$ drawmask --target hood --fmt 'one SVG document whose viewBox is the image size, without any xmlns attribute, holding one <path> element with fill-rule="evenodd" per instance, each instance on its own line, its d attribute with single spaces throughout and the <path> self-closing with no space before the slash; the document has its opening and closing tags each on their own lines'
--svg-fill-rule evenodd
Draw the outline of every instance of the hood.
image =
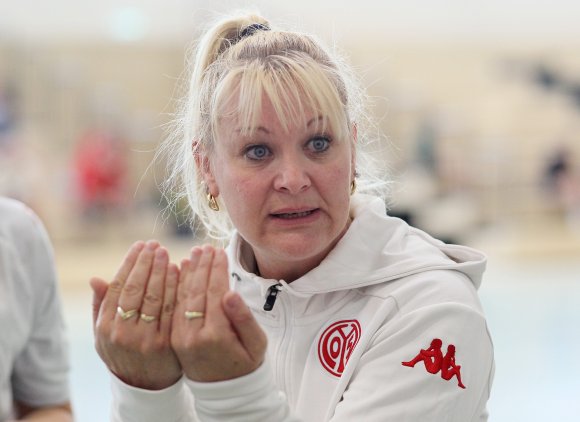
<svg viewBox="0 0 580 422">
<path fill-rule="evenodd" d="M 381 198 L 356 193 L 351 200 L 351 215 L 353 220 L 347 232 L 320 265 L 289 285 L 282 280 L 265 280 L 241 270 L 239 262 L 245 260 L 242 256 L 242 240 L 237 233 L 230 246 L 230 264 L 238 275 L 251 278 L 265 286 L 279 282 L 298 295 L 306 295 L 350 289 L 382 283 L 423 272 L 434 270 L 452 270 L 459 271 L 467 275 L 477 289 L 479 288 L 486 263 L 486 258 L 480 251 L 464 246 L 446 244 L 411 226 L 402 220 L 386 215 L 386 206 Z"/>
</svg>

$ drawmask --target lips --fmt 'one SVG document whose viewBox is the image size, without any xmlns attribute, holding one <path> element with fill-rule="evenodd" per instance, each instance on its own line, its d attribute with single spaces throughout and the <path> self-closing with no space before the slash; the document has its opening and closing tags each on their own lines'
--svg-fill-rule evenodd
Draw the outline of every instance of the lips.
<svg viewBox="0 0 580 422">
<path fill-rule="evenodd" d="M 317 209 L 310 209 L 310 210 L 291 212 L 282 212 L 272 213 L 271 215 L 276 218 L 287 220 L 289 220 L 303 218 L 307 217 L 311 215 L 317 211 Z"/>
</svg>

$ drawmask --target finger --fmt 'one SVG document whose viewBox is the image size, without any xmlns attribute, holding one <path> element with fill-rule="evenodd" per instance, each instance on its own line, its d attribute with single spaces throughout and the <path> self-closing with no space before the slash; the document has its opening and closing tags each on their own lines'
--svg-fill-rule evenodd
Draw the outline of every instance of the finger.
<svg viewBox="0 0 580 422">
<path fill-rule="evenodd" d="M 159 247 L 159 243 L 155 241 L 148 241 L 146 245 L 141 251 L 134 266 L 133 266 L 119 296 L 118 305 L 122 310 L 138 316 L 138 311 L 141 305 L 151 271 L 155 254 L 155 250 Z M 118 318 L 125 319 L 125 318 L 118 314 Z"/>
<path fill-rule="evenodd" d="M 89 283 L 93 292 L 92 306 L 93 314 L 93 329 L 96 325 L 102 303 L 107 291 L 108 287 L 108 283 L 100 278 L 94 277 L 90 279 Z"/>
<path fill-rule="evenodd" d="M 145 245 L 144 241 L 136 241 L 129 250 L 112 282 L 110 283 L 104 298 L 101 304 L 100 315 L 106 315 L 110 319 L 114 319 L 116 314 L 120 295 L 124 285 L 141 252 Z"/>
<path fill-rule="evenodd" d="M 162 309 L 163 304 L 164 286 L 169 258 L 167 250 L 163 247 L 159 247 L 154 252 L 153 262 L 149 279 L 146 285 L 146 289 L 141 306 L 140 313 L 139 324 L 149 325 L 157 328 Z M 155 322 L 155 324 L 150 323 Z"/>
<path fill-rule="evenodd" d="M 185 285 L 187 277 L 189 277 L 190 259 L 182 259 L 180 263 L 175 302 L 175 309 L 171 323 L 172 337 L 178 331 L 179 331 L 185 322 L 184 313 L 186 309 L 186 304 L 187 294 Z"/>
<path fill-rule="evenodd" d="M 263 358 L 267 343 L 267 339 L 263 331 L 255 319 L 249 308 L 244 302 L 237 292 L 228 291 L 223 298 L 223 307 L 226 315 L 229 321 L 236 332 L 239 339 L 244 348 L 254 360 L 260 363 Z"/>
<path fill-rule="evenodd" d="M 190 312 L 199 312 L 204 314 L 206 310 L 205 304 L 206 300 L 206 291 L 211 269 L 211 265 L 213 258 L 214 248 L 206 244 L 203 248 L 195 247 L 192 249 L 191 258 L 188 268 L 188 273 L 185 279 L 185 292 L 186 296 L 184 300 L 185 311 Z M 203 325 L 203 318 L 194 318 L 202 324 L 195 325 Z M 193 318 L 190 322 L 194 322 Z"/>
<path fill-rule="evenodd" d="M 142 250 L 147 244 L 143 241 L 136 241 L 130 248 L 122 264 L 114 277 L 114 281 L 120 281 L 124 284 L 128 277 L 137 260 L 139 255 Z"/>
<path fill-rule="evenodd" d="M 214 254 L 214 258 L 212 262 L 210 274 L 207 289 L 206 308 L 207 318 L 207 322 L 218 324 L 223 323 L 227 324 L 228 323 L 227 319 L 223 313 L 222 307 L 222 303 L 224 295 L 229 289 L 229 283 L 227 267 L 227 257 L 223 249 L 217 249 Z"/>
<path fill-rule="evenodd" d="M 176 305 L 176 300 L 179 275 L 179 270 L 175 264 L 169 264 L 165 282 L 165 290 L 163 296 L 163 306 L 161 311 L 159 327 L 161 333 L 165 334 L 169 337 L 171 330 L 172 320 Z"/>
<path fill-rule="evenodd" d="M 183 259 L 180 264 L 180 269 L 178 285 L 177 302 L 177 306 L 184 305 L 187 298 L 187 281 L 190 276 L 190 269 L 192 265 L 191 260 L 191 255 L 189 259 Z M 193 248 L 191 253 L 193 254 Z"/>
</svg>

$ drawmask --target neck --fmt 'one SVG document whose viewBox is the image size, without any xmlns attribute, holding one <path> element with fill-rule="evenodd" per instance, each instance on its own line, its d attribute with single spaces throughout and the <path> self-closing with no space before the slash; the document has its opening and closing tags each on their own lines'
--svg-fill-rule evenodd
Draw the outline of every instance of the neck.
<svg viewBox="0 0 580 422">
<path fill-rule="evenodd" d="M 270 258 L 261 262 L 256 258 L 256 264 L 257 274 L 266 279 L 270 279 L 283 280 L 290 283 L 301 277 L 319 265 L 326 255 L 325 253 L 323 257 L 314 257 L 308 260 L 294 261 L 283 260 L 278 261 Z"/>
<path fill-rule="evenodd" d="M 260 259 L 261 254 L 256 252 L 249 243 L 242 238 L 241 255 L 240 259 L 242 267 L 247 271 L 263 278 L 268 279 L 283 280 L 289 283 L 299 278 L 318 265 L 322 259 L 312 259 L 312 262 L 296 261 L 283 260 L 274 258 L 270 255 L 266 258 Z"/>
</svg>

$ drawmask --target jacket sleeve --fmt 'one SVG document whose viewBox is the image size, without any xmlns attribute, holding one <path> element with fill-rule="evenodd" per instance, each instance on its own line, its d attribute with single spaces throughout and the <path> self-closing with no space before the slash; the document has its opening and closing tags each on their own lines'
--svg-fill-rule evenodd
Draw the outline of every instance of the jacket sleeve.
<svg viewBox="0 0 580 422">
<path fill-rule="evenodd" d="M 258 369 L 247 375 L 232 380 L 210 383 L 203 383 L 187 380 L 186 383 L 195 397 L 195 407 L 201 421 L 206 422 L 219 422 L 223 421 L 234 422 L 260 421 L 293 422 L 300 421 L 293 416 L 285 396 L 274 383 L 270 366 L 266 360 Z"/>
<path fill-rule="evenodd" d="M 377 331 L 368 348 L 362 355 L 343 395 L 330 420 L 336 422 L 363 420 L 368 422 L 401 421 L 439 421 L 460 422 L 488 420 L 485 405 L 489 396 L 494 369 L 492 344 L 483 315 L 472 308 L 458 303 L 443 303 L 420 308 L 400 317 Z M 434 344 L 440 348 L 442 357 L 447 355 L 449 345 L 454 346 L 456 371 L 447 359 L 447 366 L 440 360 L 422 359 L 421 350 L 428 350 L 435 339 L 440 339 Z M 411 362 L 406 367 L 402 362 Z M 460 378 L 464 388 L 460 387 Z"/>
<path fill-rule="evenodd" d="M 283 394 L 277 389 L 272 380 L 269 365 L 265 362 L 260 368 L 248 375 L 232 380 L 209 383 L 202 383 L 189 380 L 184 377 L 177 383 L 163 390 L 153 391 L 136 388 L 126 384 L 112 374 L 112 390 L 113 396 L 111 422 L 212 422 L 216 421 L 241 422 L 253 421 L 299 422 L 291 414 L 289 406 Z"/>
<path fill-rule="evenodd" d="M 198 420 L 194 413 L 192 398 L 184 385 L 183 378 L 175 384 L 163 390 L 153 391 L 133 387 L 124 383 L 111 373 L 112 385 L 112 391 L 111 422 L 197 422 Z"/>
</svg>

